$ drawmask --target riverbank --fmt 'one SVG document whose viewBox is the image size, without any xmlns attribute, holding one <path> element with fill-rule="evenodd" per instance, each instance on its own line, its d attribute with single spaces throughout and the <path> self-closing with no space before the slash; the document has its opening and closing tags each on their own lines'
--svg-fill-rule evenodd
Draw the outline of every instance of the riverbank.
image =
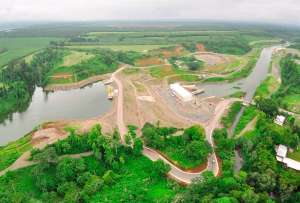
<svg viewBox="0 0 300 203">
<path fill-rule="evenodd" d="M 48 85 L 43 89 L 48 92 L 54 91 L 69 90 L 82 88 L 89 85 L 99 81 L 102 81 L 110 78 L 112 74 L 110 72 L 109 74 L 105 74 L 101 75 L 93 76 L 84 80 L 75 83 L 59 84 L 52 84 Z"/>
</svg>

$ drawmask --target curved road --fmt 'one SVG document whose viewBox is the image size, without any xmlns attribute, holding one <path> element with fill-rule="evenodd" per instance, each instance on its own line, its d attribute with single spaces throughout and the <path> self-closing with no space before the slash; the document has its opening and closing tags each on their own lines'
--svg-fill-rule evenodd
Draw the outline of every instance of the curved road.
<svg viewBox="0 0 300 203">
<path fill-rule="evenodd" d="M 196 173 L 186 172 L 174 165 L 154 150 L 146 147 L 143 148 L 143 154 L 150 159 L 154 161 L 160 159 L 171 166 L 171 170 L 168 175 L 178 181 L 187 184 L 191 184 L 192 180 L 198 177 L 205 171 L 209 170 L 213 172 L 215 176 L 219 174 L 219 167 L 216 155 L 214 151 L 208 158 L 208 163 L 207 167 L 204 171 Z M 127 67 L 125 66 L 122 67 L 112 74 L 112 79 L 116 84 L 118 89 L 117 108 L 117 126 L 118 126 L 122 143 L 124 143 L 125 137 L 127 130 L 124 122 L 123 113 L 123 101 L 124 97 L 123 92 L 123 85 L 121 81 L 117 76 L 119 72 L 123 71 Z M 228 106 L 231 102 L 231 100 L 223 100 L 217 107 L 215 111 L 214 118 L 211 120 L 204 126 L 208 142 L 214 147 L 213 138 L 213 131 L 217 126 L 222 115 Z"/>
</svg>

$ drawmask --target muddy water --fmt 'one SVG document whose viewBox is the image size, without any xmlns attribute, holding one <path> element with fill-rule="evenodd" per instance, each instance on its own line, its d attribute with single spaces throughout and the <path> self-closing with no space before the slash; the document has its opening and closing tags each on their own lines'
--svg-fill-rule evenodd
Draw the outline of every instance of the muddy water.
<svg viewBox="0 0 300 203">
<path fill-rule="evenodd" d="M 89 86 L 79 89 L 64 91 L 59 91 L 51 93 L 47 93 L 43 92 L 42 88 L 36 88 L 32 98 L 31 103 L 25 112 L 19 113 L 14 113 L 11 118 L 0 124 L 0 145 L 4 145 L 11 141 L 13 141 L 25 135 L 38 125 L 44 122 L 67 119 L 85 119 L 100 116 L 107 112 L 112 106 L 111 102 L 107 100 L 107 97 L 104 85 L 100 82 L 99 82 Z"/>
<path fill-rule="evenodd" d="M 232 83 L 216 83 L 200 84 L 199 86 L 205 90 L 205 92 L 202 96 L 204 97 L 209 96 L 218 96 L 223 97 L 231 94 L 237 91 L 242 91 L 246 92 L 245 100 L 250 103 L 254 95 L 256 89 L 259 85 L 267 76 L 270 62 L 271 62 L 272 53 L 274 49 L 279 46 L 274 47 L 266 48 L 263 49 L 261 54 L 256 64 L 256 65 L 250 75 L 246 78 L 237 81 Z"/>
</svg>

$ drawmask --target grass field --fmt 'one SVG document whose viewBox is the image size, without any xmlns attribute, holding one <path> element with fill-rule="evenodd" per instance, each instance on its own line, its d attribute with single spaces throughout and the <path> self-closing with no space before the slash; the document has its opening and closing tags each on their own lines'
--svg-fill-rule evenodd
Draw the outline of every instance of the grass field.
<svg viewBox="0 0 300 203">
<path fill-rule="evenodd" d="M 259 85 L 260 86 L 256 89 L 255 96 L 264 97 L 264 98 L 269 97 L 279 88 L 280 84 L 276 79 L 274 76 L 270 75 Z"/>
<path fill-rule="evenodd" d="M 195 72 L 181 69 L 175 68 L 170 65 L 163 65 L 161 66 L 153 67 L 149 69 L 151 76 L 156 78 L 161 79 L 168 77 L 169 77 L 169 81 L 178 81 L 176 80 L 191 82 L 199 81 L 199 78 Z"/>
<path fill-rule="evenodd" d="M 248 123 L 254 119 L 257 114 L 257 111 L 255 107 L 249 106 L 250 107 L 246 107 L 235 129 L 234 130 L 234 135 L 238 135 L 247 125 Z"/>
<path fill-rule="evenodd" d="M 300 147 L 298 147 L 298 149 L 291 153 L 288 153 L 288 157 L 295 160 L 300 162 Z"/>
<path fill-rule="evenodd" d="M 68 67 L 82 62 L 83 61 L 87 60 L 93 57 L 95 55 L 84 52 L 72 51 L 64 57 L 63 62 L 63 63 L 59 65 L 62 66 Z"/>
<path fill-rule="evenodd" d="M 45 47 L 49 44 L 50 41 L 54 41 L 60 39 L 58 38 L 0 38 L 0 44 L 1 48 L 5 48 L 8 50 L 0 55 L 0 67 L 4 66 L 12 60 L 31 54 L 31 53 L 36 51 Z"/>
<path fill-rule="evenodd" d="M 96 49 L 110 49 L 114 51 L 135 51 L 139 52 L 148 51 L 164 47 L 171 46 L 169 45 L 100 45 L 94 44 L 96 45 L 82 45 L 66 46 L 66 48 L 73 49 L 81 49 L 85 50 Z"/>
<path fill-rule="evenodd" d="M 288 110 L 296 113 L 300 113 L 300 94 L 292 94 L 294 95 L 289 95 L 284 97 L 282 100 L 282 105 Z"/>
<path fill-rule="evenodd" d="M 31 149 L 32 147 L 31 142 L 30 144 L 31 136 L 29 135 L 26 136 L 16 141 L 11 143 L 6 146 L 0 148 L 0 171 L 8 167 L 9 166 L 18 158 L 25 152 Z"/>
</svg>

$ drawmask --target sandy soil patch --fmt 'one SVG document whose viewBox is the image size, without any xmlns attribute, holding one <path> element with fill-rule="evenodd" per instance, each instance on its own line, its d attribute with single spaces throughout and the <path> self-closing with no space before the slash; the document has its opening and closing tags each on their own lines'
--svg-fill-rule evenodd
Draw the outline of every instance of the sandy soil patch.
<svg viewBox="0 0 300 203">
<path fill-rule="evenodd" d="M 201 43 L 197 43 L 196 46 L 197 51 L 200 52 L 206 52 L 205 46 Z"/>
<path fill-rule="evenodd" d="M 184 48 L 180 46 L 177 46 L 173 49 L 168 50 L 166 49 L 162 49 L 161 54 L 162 54 L 164 58 L 170 58 L 174 56 L 180 56 L 184 54 Z"/>
<path fill-rule="evenodd" d="M 55 74 L 51 76 L 49 76 L 53 79 L 69 79 L 73 77 L 73 75 L 69 73 L 58 73 L 56 74 Z"/>
<path fill-rule="evenodd" d="M 198 59 L 204 61 L 207 65 L 212 66 L 218 65 L 221 64 L 228 63 L 229 61 L 225 56 L 218 54 L 206 52 L 204 53 L 200 53 L 194 56 Z"/>
<path fill-rule="evenodd" d="M 164 63 L 165 62 L 158 57 L 147 57 L 149 58 L 144 58 L 139 60 L 136 62 L 136 66 L 142 67 L 155 65 L 159 65 Z"/>
</svg>

